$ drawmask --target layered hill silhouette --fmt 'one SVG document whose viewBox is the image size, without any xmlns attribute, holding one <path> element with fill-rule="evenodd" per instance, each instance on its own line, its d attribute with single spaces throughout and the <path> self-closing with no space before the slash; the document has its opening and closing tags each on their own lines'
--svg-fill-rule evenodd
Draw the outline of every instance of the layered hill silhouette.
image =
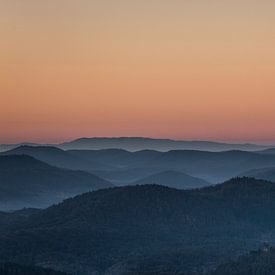
<svg viewBox="0 0 275 275">
<path fill-rule="evenodd" d="M 43 207 L 48 206 L 53 203 L 59 202 L 68 197 L 89 191 L 113 186 L 112 184 L 105 180 L 86 172 L 68 170 L 54 167 L 28 156 L 22 155 L 12 155 L 10 156 L 0 156 L 0 209 L 8 209 L 6 210 L 16 209 L 24 207 Z"/>
<path fill-rule="evenodd" d="M 179 172 L 170 170 L 171 171 L 166 171 L 155 174 L 149 176 L 131 183 L 131 185 L 139 185 L 152 184 L 156 184 L 179 189 L 186 189 L 199 188 L 205 186 L 210 185 L 210 183 L 204 180 L 190 176 L 184 173 Z"/>
<path fill-rule="evenodd" d="M 138 151 L 147 149 L 160 151 L 179 150 L 195 150 L 214 151 L 237 150 L 253 151 L 270 148 L 267 146 L 251 144 L 233 144 L 216 142 L 206 141 L 192 141 L 182 140 L 160 139 L 137 137 L 129 137 L 107 138 L 103 137 L 101 138 L 82 138 L 61 144 L 57 146 L 63 149 L 97 150 L 104 149 L 117 148 L 126 150 L 131 151 Z"/>
<path fill-rule="evenodd" d="M 2 153 L 0 155 L 28 155 L 33 157 L 39 160 L 47 163 L 53 166 L 75 170 L 91 170 L 104 169 L 108 169 L 108 167 L 102 164 L 98 163 L 94 161 L 89 161 L 73 155 L 56 147 L 48 146 L 35 146 L 23 145 Z"/>
<path fill-rule="evenodd" d="M 97 161 L 118 169 L 121 169 L 131 167 L 135 168 L 138 167 L 143 166 L 144 162 L 154 161 L 164 154 L 158 151 L 150 150 L 145 150 L 134 152 L 132 152 L 120 149 L 104 149 L 102 150 L 67 150 L 70 154 L 89 161 Z"/>
<path fill-rule="evenodd" d="M 183 171 L 190 175 L 195 176 L 214 182 L 222 181 L 230 178 L 236 176 L 243 171 L 252 170 L 250 169 L 272 166 L 274 165 L 275 155 L 263 155 L 256 153 L 240 151 L 212 152 L 194 151 L 171 151 L 162 154 L 157 160 L 146 164 L 152 167 L 166 167 L 166 169 L 174 169 Z"/>
<path fill-rule="evenodd" d="M 93 171 L 98 175 L 115 183 L 120 185 L 119 180 L 124 184 L 128 182 L 138 180 L 156 173 L 172 170 L 188 174 L 189 175 L 200 178 L 213 183 L 217 183 L 237 176 L 249 170 L 275 166 L 275 155 L 269 154 L 264 154 L 253 152 L 235 151 L 215 152 L 211 152 L 187 150 L 178 150 L 165 152 L 161 152 L 149 150 L 145 150 L 131 153 L 127 151 L 115 149 L 110 149 L 106 150 L 76 150 L 68 151 L 69 153 L 78 157 L 85 158 L 90 161 L 103 163 L 114 168 L 107 171 Z"/>
<path fill-rule="evenodd" d="M 0 152 L 4 152 L 14 149 L 18 147 L 25 146 L 33 146 L 31 147 L 38 146 L 47 146 L 45 145 L 28 142 L 22 142 L 24 143 L 10 144 L 0 144 Z"/>
<path fill-rule="evenodd" d="M 252 144 L 234 144 L 217 142 L 207 141 L 174 140 L 170 139 L 163 139 L 139 137 L 118 137 L 114 138 L 98 137 L 93 137 L 91 138 L 81 138 L 67 142 L 59 144 L 39 144 L 31 143 L 7 144 L 0 144 L 0 152 L 10 150 L 23 145 L 38 146 L 54 146 L 66 150 L 70 149 L 87 150 L 96 150 L 116 148 L 132 151 L 146 150 L 147 149 L 160 151 L 179 150 L 195 150 L 214 151 L 237 150 L 251 151 L 264 150 L 273 146 L 268 146 Z"/>
<path fill-rule="evenodd" d="M 10 229 L 0 236 L 0 256 L 2 260 L 41 266 L 46 262 L 49 267 L 67 272 L 83 274 L 92 274 L 96 271 L 100 274 L 136 274 L 140 271 L 162 274 L 160 269 L 164 267 L 165 274 L 172 274 L 176 269 L 179 274 L 203 274 L 202 272 L 230 259 L 234 259 L 238 255 L 259 247 L 263 240 L 275 241 L 275 183 L 248 178 L 237 178 L 219 185 L 193 190 L 179 190 L 156 185 L 128 186 L 100 190 L 88 193 L 66 200 L 62 203 L 40 211 L 27 218 L 15 229 Z M 166 264 L 161 267 L 159 259 L 164 259 L 160 262 Z"/>
<path fill-rule="evenodd" d="M 149 150 L 131 152 L 119 149 L 93 150 L 73 150 L 65 151 L 54 147 L 26 146 L 22 146 L 7 152 L 2 153 L 2 155 L 28 155 L 54 166 L 76 170 L 85 170 L 105 179 L 112 182 L 117 185 L 124 185 L 134 181 L 140 180 L 154 174 L 172 170 L 205 180 L 212 183 L 217 183 L 231 178 L 237 176 L 250 170 L 271 167 L 275 167 L 275 155 L 255 152 L 233 151 L 217 152 L 213 152 L 186 150 L 180 150 L 164 152 Z"/>
</svg>

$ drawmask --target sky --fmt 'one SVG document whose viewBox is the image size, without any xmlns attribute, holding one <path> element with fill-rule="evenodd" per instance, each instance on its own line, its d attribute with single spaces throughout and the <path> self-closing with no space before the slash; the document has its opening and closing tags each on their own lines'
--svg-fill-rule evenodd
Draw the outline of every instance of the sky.
<svg viewBox="0 0 275 275">
<path fill-rule="evenodd" d="M 0 0 L 0 143 L 11 143 L 23 141 L 46 142 L 59 142 L 85 136 L 140 136 L 164 138 L 240 142 L 275 143 L 275 0 L 47 0 Z"/>
</svg>

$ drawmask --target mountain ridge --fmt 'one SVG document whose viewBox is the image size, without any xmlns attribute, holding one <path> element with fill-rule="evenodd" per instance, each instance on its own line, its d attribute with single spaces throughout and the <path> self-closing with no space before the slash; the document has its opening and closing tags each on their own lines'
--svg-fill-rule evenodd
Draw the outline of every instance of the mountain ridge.
<svg viewBox="0 0 275 275">
<path fill-rule="evenodd" d="M 236 149 L 241 150 L 254 151 L 267 149 L 275 146 L 270 145 L 261 145 L 250 143 L 230 143 L 214 141 L 194 140 L 184 140 L 168 139 L 160 138 L 138 137 L 84 137 L 61 143 L 46 144 L 42 144 L 27 142 L 23 143 L 11 144 L 0 144 L 0 152 L 9 150 L 17 147 L 21 145 L 42 146 L 53 146 L 58 147 L 62 149 L 93 149 L 93 150 L 100 149 L 105 149 L 116 148 L 125 149 L 131 151 L 136 151 L 146 149 L 152 149 L 161 151 L 165 151 L 179 149 L 183 150 L 186 149 L 202 150 L 207 151 L 220 151 Z"/>
<path fill-rule="evenodd" d="M 210 141 L 184 140 L 163 139 L 140 137 L 115 137 L 111 138 L 103 137 L 94 137 L 90 138 L 84 137 L 60 144 L 60 148 L 71 149 L 101 149 L 116 148 L 123 149 L 131 151 L 137 151 L 145 149 L 151 149 L 161 151 L 166 151 L 176 149 L 182 149 L 180 150 L 189 149 L 199 150 L 220 151 L 234 149 L 240 149 L 252 151 L 257 150 L 266 149 L 270 147 L 270 146 L 259 145 L 246 143 L 240 144 L 233 144 L 220 142 Z"/>
</svg>

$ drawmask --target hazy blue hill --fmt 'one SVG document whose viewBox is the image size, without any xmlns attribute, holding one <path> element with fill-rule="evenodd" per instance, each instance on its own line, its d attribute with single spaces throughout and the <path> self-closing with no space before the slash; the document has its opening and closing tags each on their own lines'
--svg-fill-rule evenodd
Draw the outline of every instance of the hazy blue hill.
<svg viewBox="0 0 275 275">
<path fill-rule="evenodd" d="M 183 189 L 197 188 L 209 185 L 210 183 L 204 180 L 194 177 L 188 175 L 184 173 L 179 172 L 169 170 L 171 171 L 166 171 L 162 172 L 152 175 L 140 180 L 138 180 L 130 184 L 136 185 L 147 184 L 155 184 L 167 186 L 172 188 Z"/>
<path fill-rule="evenodd" d="M 8 156 L 0 156 L 0 171 L 5 171 L 13 169 L 20 169 L 24 170 L 25 169 L 47 169 L 51 168 L 51 166 L 36 159 L 32 157 L 25 155 L 12 155 Z"/>
<path fill-rule="evenodd" d="M 24 146 L 1 154 L 26 154 L 58 167 L 72 168 L 74 170 L 84 170 L 95 174 L 118 185 L 124 185 L 131 181 L 136 181 L 151 175 L 169 170 L 172 170 L 190 175 L 191 176 L 201 178 L 209 182 L 215 183 L 229 179 L 250 170 L 275 166 L 275 155 L 252 152 L 238 151 L 212 152 L 188 150 L 177 150 L 165 152 L 161 152 L 152 150 L 144 150 L 135 152 L 131 152 L 119 149 L 93 150 L 76 150 L 64 151 L 54 147 L 37 147 Z"/>
<path fill-rule="evenodd" d="M 132 153 L 125 150 L 117 149 L 104 149 L 102 150 L 70 150 L 66 151 L 68 152 L 72 155 L 79 157 L 88 161 L 95 161 L 109 165 L 113 167 L 118 168 L 122 167 L 129 163 L 133 157 Z"/>
<path fill-rule="evenodd" d="M 254 151 L 268 148 L 268 146 L 264 146 L 252 144 L 231 144 L 214 142 L 206 141 L 191 141 L 179 140 L 163 139 L 159 139 L 136 137 L 129 137 L 107 138 L 101 137 L 103 138 L 82 138 L 61 144 L 59 146 L 60 148 L 65 149 L 95 150 L 115 148 L 131 151 L 147 150 L 147 149 L 160 151 L 179 150 L 197 150 L 214 151 L 237 150 Z"/>
<path fill-rule="evenodd" d="M 33 158 L 33 157 L 22 155 L 14 155 L 9 156 L 0 156 L 0 209 L 18 209 L 24 207 L 44 207 L 56 202 L 59 202 L 68 197 L 92 190 L 95 190 L 112 186 L 112 184 L 105 180 L 86 172 L 67 170 L 54 167 Z"/>
<path fill-rule="evenodd" d="M 112 182 L 113 183 L 117 186 L 123 186 L 128 185 L 132 182 L 142 179 L 151 175 L 165 171 L 165 170 L 166 169 L 154 167 L 156 168 L 148 167 L 134 167 L 136 168 L 123 169 L 119 169 L 107 171 L 101 170 L 94 171 L 92 172 L 100 177 Z"/>
<path fill-rule="evenodd" d="M 275 155 L 262 155 L 257 153 L 240 151 L 210 152 L 187 150 L 176 150 L 162 153 L 162 155 L 152 161 L 144 162 L 144 166 L 151 167 L 156 167 L 168 170 L 170 169 L 184 172 L 190 175 L 205 179 L 211 182 L 217 182 L 228 179 L 250 169 L 266 167 L 275 165 Z"/>
<path fill-rule="evenodd" d="M 196 176 L 209 179 L 216 182 L 239 174 L 247 170 L 275 165 L 275 155 L 267 155 L 249 152 L 238 151 L 216 152 L 193 151 L 185 150 L 170 151 L 163 153 L 157 151 L 145 150 L 132 153 L 124 150 L 113 149 L 103 150 L 76 150 L 67 152 L 54 147 L 36 147 L 24 146 L 5 153 L 7 155 L 14 153 L 20 155 L 25 153 L 44 161 L 59 166 L 72 166 L 76 170 L 78 166 L 90 171 L 95 170 L 97 174 L 104 177 L 117 182 L 121 180 L 124 184 L 128 181 L 134 181 L 156 173 L 168 170 L 174 170 Z"/>
<path fill-rule="evenodd" d="M 253 177 L 259 179 L 268 180 L 274 182 L 275 182 L 275 167 L 270 167 L 272 168 L 267 168 L 257 169 L 251 170 L 241 174 L 241 176 Z"/>
<path fill-rule="evenodd" d="M 85 158 L 90 161 L 97 162 L 113 167 L 113 169 L 91 171 L 98 175 L 115 183 L 115 184 L 122 185 L 130 181 L 135 181 L 151 175 L 169 170 L 177 171 L 215 183 L 237 176 L 241 173 L 253 169 L 275 166 L 275 155 L 262 154 L 253 152 L 237 151 L 213 152 L 186 150 L 177 150 L 165 152 L 161 152 L 150 150 L 146 150 L 134 152 L 129 152 L 124 150 L 112 149 L 104 150 L 74 150 L 68 152 L 78 157 Z"/>
<path fill-rule="evenodd" d="M 11 144 L 0 144 L 0 152 L 3 152 L 11 150 L 21 146 L 39 146 L 39 144 L 26 142 L 25 143 Z M 45 146 L 47 145 L 42 145 Z"/>
<path fill-rule="evenodd" d="M 73 155 L 86 159 L 90 161 L 97 161 L 103 163 L 112 167 L 121 168 L 142 166 L 145 161 L 149 161 L 159 157 L 162 153 L 157 151 L 149 150 L 145 150 L 134 152 L 130 152 L 125 150 L 119 149 L 105 149 L 101 150 L 69 150 L 68 152 Z"/>
<path fill-rule="evenodd" d="M 49 267 L 73 273 L 78 272 L 84 275 L 97 271 L 102 274 L 108 270 L 115 275 L 114 270 L 120 270 L 120 274 L 126 274 L 130 271 L 150 271 L 160 267 L 166 261 L 165 265 L 169 270 L 189 274 L 194 271 L 209 268 L 259 246 L 264 239 L 275 241 L 275 185 L 270 182 L 246 178 L 237 178 L 220 185 L 194 190 L 179 190 L 156 185 L 131 186 L 106 189 L 84 194 L 71 199 L 66 200 L 62 203 L 40 211 L 29 218 L 14 230 L 10 230 L 5 234 L 0 236 L 0 257 L 5 261 L 13 260 L 20 263 L 40 265 L 46 261 Z M 175 257 L 164 257 L 169 254 Z"/>
<path fill-rule="evenodd" d="M 134 152 L 130 152 L 125 150 L 117 149 L 106 149 L 104 150 L 73 150 L 67 151 L 71 154 L 80 157 L 89 161 L 96 161 L 114 168 L 113 169 L 97 170 L 91 170 L 91 172 L 105 179 L 110 181 L 116 185 L 121 186 L 126 185 L 130 182 L 134 181 L 165 170 L 166 169 L 155 167 L 155 168 L 143 166 L 145 162 L 152 161 L 163 153 L 150 150 L 146 150 Z"/>
<path fill-rule="evenodd" d="M 49 146 L 30 146 L 24 145 L 26 146 L 21 146 L 13 149 L 9 151 L 1 153 L 1 155 L 28 155 L 54 166 L 70 169 L 76 170 L 80 169 L 81 170 L 87 170 L 106 169 L 107 167 L 94 161 L 88 161 L 79 157 L 74 156 L 67 152 L 55 147 Z"/>
<path fill-rule="evenodd" d="M 270 148 L 266 149 L 262 151 L 258 152 L 260 153 L 267 154 L 275 154 L 275 148 Z"/>
</svg>

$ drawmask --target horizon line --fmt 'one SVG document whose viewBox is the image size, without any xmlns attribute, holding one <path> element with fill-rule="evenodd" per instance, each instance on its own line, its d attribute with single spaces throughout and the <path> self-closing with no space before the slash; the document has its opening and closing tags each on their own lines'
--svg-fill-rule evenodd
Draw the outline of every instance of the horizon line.
<svg viewBox="0 0 275 275">
<path fill-rule="evenodd" d="M 182 138 L 183 139 L 175 138 L 156 137 L 144 136 L 84 136 L 82 137 L 72 138 L 70 139 L 64 138 L 57 139 L 61 141 L 57 141 L 55 142 L 47 141 L 34 141 L 28 140 L 28 141 L 6 142 L 0 142 L 0 146 L 1 145 L 34 144 L 41 145 L 58 145 L 75 141 L 83 139 L 142 139 L 159 140 L 177 142 L 205 142 L 223 144 L 246 145 L 272 146 L 275 146 L 275 140 L 274 142 L 270 141 L 249 141 L 235 140 L 237 141 L 231 140 L 208 139 Z"/>
</svg>

